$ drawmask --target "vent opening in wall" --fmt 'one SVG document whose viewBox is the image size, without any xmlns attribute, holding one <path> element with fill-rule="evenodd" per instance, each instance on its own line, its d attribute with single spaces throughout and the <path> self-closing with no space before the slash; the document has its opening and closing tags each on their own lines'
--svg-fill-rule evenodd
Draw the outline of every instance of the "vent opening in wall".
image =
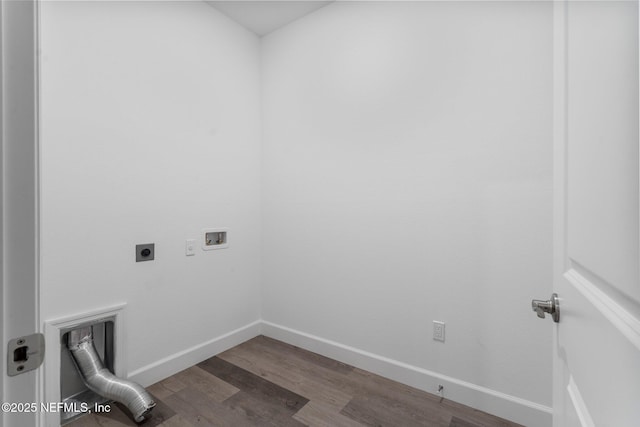
<svg viewBox="0 0 640 427">
<path fill-rule="evenodd" d="M 75 365 L 73 358 L 67 346 L 70 332 L 83 327 L 91 327 L 93 335 L 93 342 L 97 353 L 104 363 L 105 368 L 114 374 L 114 346 L 114 332 L 115 318 L 112 317 L 95 321 L 89 322 L 60 330 L 60 394 L 64 410 L 60 412 L 60 424 L 64 425 L 85 414 L 82 410 L 83 406 L 93 408 L 97 405 L 111 401 L 90 390 L 85 384 Z"/>
<path fill-rule="evenodd" d="M 215 229 L 203 229 L 203 238 L 202 249 L 204 250 L 223 249 L 228 247 L 228 229 L 224 228 L 219 228 Z"/>
</svg>

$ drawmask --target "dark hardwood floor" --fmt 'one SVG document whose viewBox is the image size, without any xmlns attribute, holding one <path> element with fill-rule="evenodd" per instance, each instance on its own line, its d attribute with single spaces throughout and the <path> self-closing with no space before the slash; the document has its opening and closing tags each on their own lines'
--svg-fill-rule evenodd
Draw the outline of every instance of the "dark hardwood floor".
<svg viewBox="0 0 640 427">
<path fill-rule="evenodd" d="M 384 426 L 403 427 L 419 426 L 434 427 L 514 427 L 519 425 L 396 382 L 264 336 L 260 336 L 148 387 L 148 391 L 156 398 L 157 404 L 152 417 L 140 425 L 145 427 L 212 426 L 265 426 L 282 427 L 295 426 L 340 427 Z M 67 425 L 73 427 L 112 427 L 135 426 L 121 405 L 112 405 L 111 413 L 89 414 Z"/>
</svg>

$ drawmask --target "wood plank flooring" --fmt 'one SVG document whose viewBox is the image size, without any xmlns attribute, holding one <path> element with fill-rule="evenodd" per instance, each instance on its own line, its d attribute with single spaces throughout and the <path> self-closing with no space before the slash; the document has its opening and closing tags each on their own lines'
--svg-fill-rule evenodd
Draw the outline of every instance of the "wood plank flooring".
<svg viewBox="0 0 640 427">
<path fill-rule="evenodd" d="M 300 426 L 325 427 L 399 426 L 404 427 L 517 427 L 517 424 L 413 388 L 319 355 L 266 337 L 260 336 L 231 349 L 148 387 L 157 404 L 152 417 L 143 423 L 143 427 L 248 426 L 295 427 Z M 136 426 L 119 404 L 113 404 L 111 413 L 89 414 L 66 425 L 72 427 L 111 427 Z"/>
</svg>

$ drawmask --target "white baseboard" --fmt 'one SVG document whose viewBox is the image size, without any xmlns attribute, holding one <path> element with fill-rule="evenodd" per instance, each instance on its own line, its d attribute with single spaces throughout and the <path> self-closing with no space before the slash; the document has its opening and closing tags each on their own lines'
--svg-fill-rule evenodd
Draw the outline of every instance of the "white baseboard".
<svg viewBox="0 0 640 427">
<path fill-rule="evenodd" d="M 262 321 L 262 333 L 267 336 L 331 358 L 377 374 L 385 377 L 435 394 L 438 384 L 444 385 L 445 392 L 445 398 L 495 415 L 529 427 L 550 427 L 552 423 L 552 408 L 487 388 L 368 352 L 273 323 L 266 321 Z"/>
<path fill-rule="evenodd" d="M 146 387 L 261 334 L 297 346 L 411 386 L 433 393 L 437 390 L 437 385 L 442 384 L 445 388 L 445 398 L 493 414 L 529 427 L 550 427 L 552 423 L 552 409 L 546 406 L 461 380 L 434 372 L 293 329 L 266 321 L 258 320 L 249 324 L 220 336 L 169 356 L 129 373 L 128 378 Z M 49 401 L 59 388 L 59 372 L 56 378 L 51 377 L 46 383 L 50 393 L 46 394 Z M 60 335 L 56 332 L 62 323 L 67 323 L 58 320 L 49 334 L 50 340 Z M 115 307 L 119 310 L 124 307 Z"/>
<path fill-rule="evenodd" d="M 128 379 L 136 382 L 146 387 L 157 382 L 213 356 L 229 349 L 261 334 L 261 326 L 262 322 L 258 320 L 242 327 L 210 340 L 166 357 L 132 372 L 128 375 Z"/>
</svg>

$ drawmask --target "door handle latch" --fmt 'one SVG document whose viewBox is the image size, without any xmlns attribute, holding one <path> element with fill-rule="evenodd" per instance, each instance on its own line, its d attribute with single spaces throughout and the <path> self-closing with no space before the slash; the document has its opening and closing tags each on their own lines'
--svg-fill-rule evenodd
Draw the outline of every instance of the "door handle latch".
<svg viewBox="0 0 640 427">
<path fill-rule="evenodd" d="M 545 318 L 545 312 L 551 315 L 554 322 L 559 322 L 560 315 L 559 304 L 559 300 L 557 294 L 553 293 L 550 300 L 532 300 L 531 304 L 532 310 L 536 312 L 539 318 Z"/>
</svg>

